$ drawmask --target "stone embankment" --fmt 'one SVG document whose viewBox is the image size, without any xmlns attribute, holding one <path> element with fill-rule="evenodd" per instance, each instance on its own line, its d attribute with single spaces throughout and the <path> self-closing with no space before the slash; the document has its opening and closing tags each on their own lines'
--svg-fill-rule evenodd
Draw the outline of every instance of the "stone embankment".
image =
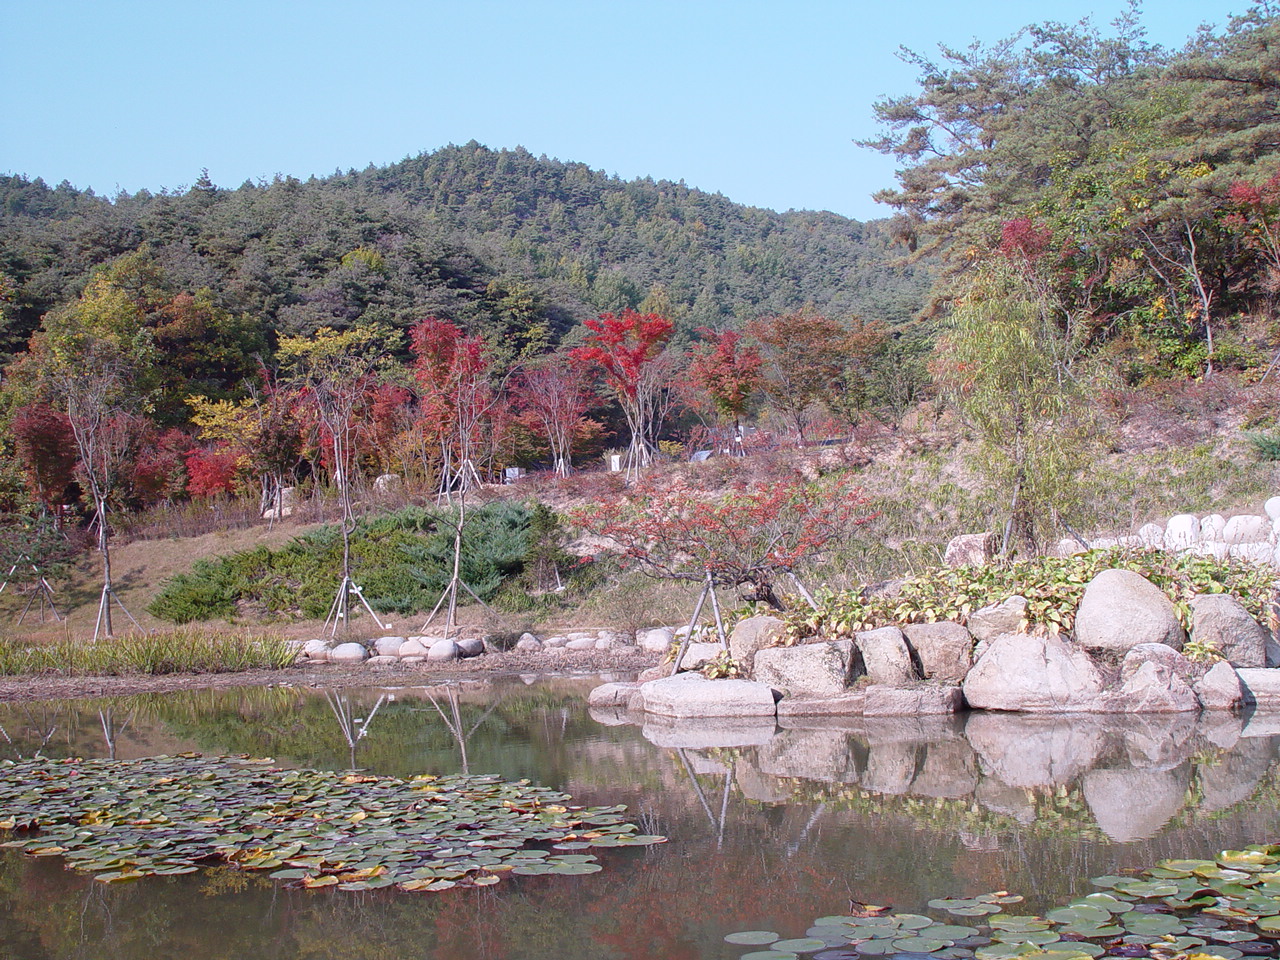
<svg viewBox="0 0 1280 960">
<path fill-rule="evenodd" d="M 723 653 L 718 643 L 689 643 L 673 676 L 671 663 L 645 672 L 636 683 L 607 683 L 592 691 L 590 704 L 667 717 L 927 716 L 969 710 L 1098 714 L 1173 713 L 1280 707 L 1280 644 L 1233 597 L 1221 594 L 1197 596 L 1191 603 L 1193 653 L 1215 648 L 1222 657 L 1196 660 L 1181 652 L 1189 639 L 1168 596 L 1138 574 L 1113 568 L 1099 573 L 1087 586 L 1077 614 L 1074 636 L 1025 631 L 1027 601 L 1018 595 L 970 614 L 966 622 L 889 626 L 857 633 L 853 638 L 783 645 L 783 623 L 772 617 L 757 617 L 738 623 L 729 639 L 728 653 L 746 677 L 712 680 L 698 671 Z M 645 645 L 670 644 L 672 631 L 658 631 L 639 638 Z"/>
</svg>

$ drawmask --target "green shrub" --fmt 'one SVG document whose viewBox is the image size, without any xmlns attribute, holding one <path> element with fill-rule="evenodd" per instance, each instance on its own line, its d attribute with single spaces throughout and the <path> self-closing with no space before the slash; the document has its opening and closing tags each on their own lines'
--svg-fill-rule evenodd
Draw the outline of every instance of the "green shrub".
<svg viewBox="0 0 1280 960">
<path fill-rule="evenodd" d="M 275 552 L 264 547 L 194 563 L 191 572 L 168 579 L 148 609 L 155 617 L 176 623 L 233 618 L 245 604 L 273 616 L 318 619 L 327 615 L 340 577 L 342 542 L 338 527 L 326 526 L 297 538 Z M 432 607 L 451 579 L 456 510 L 411 507 L 361 522 L 352 537 L 352 569 L 366 599 L 384 613 L 408 613 Z M 460 563 L 461 577 L 485 601 L 522 572 L 530 550 L 530 509 L 520 503 L 500 502 L 469 510 L 464 527 Z"/>
</svg>

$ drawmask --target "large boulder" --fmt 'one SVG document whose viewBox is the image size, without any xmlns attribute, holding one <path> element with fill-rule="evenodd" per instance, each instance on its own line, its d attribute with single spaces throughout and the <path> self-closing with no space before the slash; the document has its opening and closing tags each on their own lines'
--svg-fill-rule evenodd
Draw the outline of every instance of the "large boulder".
<svg viewBox="0 0 1280 960">
<path fill-rule="evenodd" d="M 1108 698 L 1111 709 L 1117 712 L 1132 713 L 1173 713 L 1198 711 L 1200 704 L 1191 687 L 1170 666 L 1150 659 L 1139 664 L 1124 681 L 1120 689 Z"/>
<path fill-rule="evenodd" d="M 724 653 L 724 649 L 719 643 L 707 642 L 690 642 L 681 657 L 677 669 L 681 671 L 693 671 L 698 670 L 715 660 Z M 576 641 L 571 641 L 568 645 L 571 649 Z M 594 648 L 594 640 L 591 647 Z"/>
<path fill-rule="evenodd" d="M 1084 649 L 1057 636 L 1008 634 L 994 639 L 969 673 L 963 685 L 964 696 L 972 709 L 1032 712 L 1089 712 L 1103 709 L 1100 699 L 1106 685 L 1102 676 Z"/>
<path fill-rule="evenodd" d="M 908 688 L 873 684 L 866 688 L 864 716 L 917 716 L 961 713 L 965 706 L 964 697 L 960 686 L 921 684 Z"/>
<path fill-rule="evenodd" d="M 355 642 L 344 642 L 330 649 L 328 658 L 331 662 L 348 663 L 361 663 L 369 658 L 369 651 L 363 644 Z"/>
<path fill-rule="evenodd" d="M 329 640 L 316 638 L 305 641 L 301 649 L 302 654 L 307 660 L 322 662 L 328 660 L 330 651 L 334 644 Z"/>
<path fill-rule="evenodd" d="M 443 662 L 459 659 L 461 655 L 461 651 L 458 645 L 452 638 L 441 638 L 432 642 L 427 652 L 427 659 L 431 661 Z"/>
<path fill-rule="evenodd" d="M 1266 542 L 1272 535 L 1272 521 L 1266 517 L 1251 515 L 1239 515 L 1226 520 L 1222 532 L 1221 539 L 1229 544 L 1249 544 Z"/>
<path fill-rule="evenodd" d="M 773 716 L 776 712 L 775 692 L 770 686 L 758 682 L 731 679 L 711 680 L 697 673 L 682 673 L 677 675 L 642 683 L 639 689 L 643 709 L 649 712 L 677 718 L 709 716 Z"/>
<path fill-rule="evenodd" d="M 1121 664 L 1121 682 L 1127 681 L 1146 663 L 1151 662 L 1167 668 L 1183 680 L 1189 682 L 1199 678 L 1204 672 L 1204 667 L 1192 661 L 1182 653 L 1165 644 L 1159 643 L 1145 643 L 1136 645 L 1126 653 Z"/>
<path fill-rule="evenodd" d="M 639 684 L 627 682 L 609 682 L 598 685 L 591 690 L 588 696 L 588 707 L 611 707 L 620 706 L 625 707 L 633 693 L 638 689 Z"/>
<path fill-rule="evenodd" d="M 986 606 L 970 614 L 967 621 L 968 630 L 978 641 L 990 641 L 1001 635 L 1020 633 L 1024 628 L 1026 623 L 1027 600 L 1020 596 L 1013 596 L 999 603 Z"/>
<path fill-rule="evenodd" d="M 755 680 L 781 690 L 787 695 L 807 695 L 824 696 L 838 694 L 848 686 L 853 667 L 853 644 L 849 639 L 826 642 L 809 643 L 786 647 L 766 647 L 755 652 L 752 675 Z"/>
<path fill-rule="evenodd" d="M 1124 652 L 1141 643 L 1163 643 L 1179 651 L 1186 638 L 1172 602 L 1160 589 L 1135 572 L 1121 569 L 1110 569 L 1099 572 L 1086 587 L 1075 621 L 1075 637 L 1087 649 Z"/>
<path fill-rule="evenodd" d="M 666 653 L 674 638 L 675 632 L 672 627 L 659 627 L 639 632 L 637 636 L 637 644 L 642 650 L 652 653 Z"/>
<path fill-rule="evenodd" d="M 1192 623 L 1192 637 L 1196 642 L 1214 645 L 1225 659 L 1237 667 L 1267 667 L 1267 646 L 1270 635 L 1245 609 L 1237 599 L 1227 594 L 1203 594 L 1191 599 Z"/>
<path fill-rule="evenodd" d="M 1164 545 L 1166 549 L 1177 551 L 1189 548 L 1201 539 L 1200 523 L 1198 518 L 1190 514 L 1179 514 L 1170 518 L 1165 527 Z"/>
<path fill-rule="evenodd" d="M 941 622 L 930 624 L 913 624 L 904 627 L 902 631 L 909 648 L 913 652 L 920 665 L 924 678 L 946 684 L 962 683 L 972 665 L 973 637 L 966 628 L 956 623 Z"/>
<path fill-rule="evenodd" d="M 865 688 L 859 687 L 848 689 L 834 695 L 818 697 L 814 696 L 786 697 L 777 704 L 777 713 L 779 718 L 790 717 L 838 717 L 843 718 L 861 716 L 865 710 L 866 694 Z"/>
<path fill-rule="evenodd" d="M 998 548 L 997 535 L 989 533 L 967 534 L 954 537 L 947 545 L 944 555 L 944 562 L 950 567 L 971 566 L 982 566 L 990 562 Z"/>
<path fill-rule="evenodd" d="M 785 622 L 776 617 L 763 615 L 748 618 L 737 623 L 731 632 L 729 639 L 729 651 L 733 661 L 748 669 L 753 662 L 757 651 L 770 646 L 784 634 Z"/>
<path fill-rule="evenodd" d="M 1246 694 L 1236 670 L 1228 662 L 1222 661 L 1213 666 L 1198 680 L 1193 683 L 1193 687 L 1202 708 L 1206 710 L 1234 710 L 1242 706 L 1246 701 Z"/>
<path fill-rule="evenodd" d="M 1280 670 L 1264 668 L 1238 668 L 1236 673 L 1244 694 L 1244 703 L 1255 705 L 1259 713 L 1274 713 L 1280 710 Z"/>
<path fill-rule="evenodd" d="M 400 636 L 385 636 L 379 638 L 374 641 L 374 648 L 378 656 L 387 656 L 396 657 L 400 656 L 400 647 L 405 643 L 405 638 Z"/>
<path fill-rule="evenodd" d="M 898 627 L 891 626 L 856 633 L 856 643 L 866 675 L 873 684 L 900 686 L 913 684 L 919 678 L 902 631 Z"/>
</svg>

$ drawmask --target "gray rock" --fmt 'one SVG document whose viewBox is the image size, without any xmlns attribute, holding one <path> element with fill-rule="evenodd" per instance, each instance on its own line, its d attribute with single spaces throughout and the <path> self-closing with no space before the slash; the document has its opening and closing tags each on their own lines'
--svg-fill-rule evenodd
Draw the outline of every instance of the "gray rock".
<svg viewBox="0 0 1280 960">
<path fill-rule="evenodd" d="M 428 660 L 435 662 L 453 661 L 459 658 L 460 652 L 458 644 L 453 639 L 442 638 L 432 643 L 427 653 Z"/>
<path fill-rule="evenodd" d="M 369 651 L 363 644 L 355 642 L 344 642 L 330 649 L 328 659 L 332 662 L 343 662 L 347 663 L 358 662 L 363 662 L 369 658 Z"/>
<path fill-rule="evenodd" d="M 1083 777 L 1082 791 L 1097 824 L 1113 840 L 1121 843 L 1154 837 L 1182 808 L 1189 783 L 1189 772 L 1184 768 L 1171 771 L 1152 771 L 1125 769 L 1092 770 Z"/>
<path fill-rule="evenodd" d="M 1026 625 L 1027 600 L 1020 596 L 1012 596 L 1000 603 L 987 606 L 969 615 L 967 622 L 967 628 L 973 637 L 980 641 L 992 641 L 998 636 L 1021 633 Z"/>
<path fill-rule="evenodd" d="M 1243 690 L 1245 704 L 1255 704 L 1259 713 L 1280 711 L 1280 670 L 1261 668 L 1239 668 L 1235 671 Z"/>
<path fill-rule="evenodd" d="M 1189 682 L 1199 678 L 1204 672 L 1203 668 L 1178 651 L 1163 643 L 1147 643 L 1134 646 L 1126 653 L 1121 665 L 1121 682 L 1127 681 L 1144 663 L 1152 662 L 1167 668 L 1183 680 Z"/>
<path fill-rule="evenodd" d="M 1135 713 L 1166 713 L 1193 712 L 1199 710 L 1200 704 L 1191 687 L 1177 675 L 1172 667 L 1152 660 L 1148 660 L 1139 664 L 1123 683 L 1119 691 L 1110 696 L 1111 706 L 1116 712 Z"/>
<path fill-rule="evenodd" d="M 670 676 L 672 672 L 670 664 L 663 663 L 647 668 L 638 675 L 637 680 L 638 683 L 644 683 L 650 680 L 659 679 Z"/>
<path fill-rule="evenodd" d="M 424 656 L 413 655 L 415 656 L 403 656 L 399 658 L 402 665 L 416 665 L 426 662 L 427 658 Z"/>
<path fill-rule="evenodd" d="M 1227 594 L 1202 594 L 1191 599 L 1192 636 L 1196 641 L 1213 645 L 1235 667 L 1265 667 L 1267 643 L 1272 637 L 1245 609 L 1237 599 Z"/>
<path fill-rule="evenodd" d="M 777 713 L 779 717 L 860 717 L 864 711 L 866 695 L 865 688 L 859 687 L 835 695 L 823 697 L 806 696 L 796 697 L 788 696 L 777 703 Z"/>
<path fill-rule="evenodd" d="M 309 639 L 303 644 L 302 653 L 307 659 L 315 661 L 328 661 L 330 650 L 332 645 L 330 641 L 322 639 Z"/>
<path fill-rule="evenodd" d="M 1148 523 L 1139 528 L 1137 535 L 1144 545 L 1150 547 L 1163 547 L 1165 535 L 1163 526 L 1153 523 Z"/>
<path fill-rule="evenodd" d="M 1233 710 L 1242 706 L 1246 698 L 1246 694 L 1236 670 L 1229 663 L 1222 661 L 1214 665 L 1197 681 L 1193 683 L 1193 689 L 1202 708 L 1206 710 Z"/>
<path fill-rule="evenodd" d="M 536 653 L 543 651 L 543 646 L 541 642 L 530 635 L 526 634 L 517 641 L 513 649 L 518 652 L 525 653 Z"/>
<path fill-rule="evenodd" d="M 1058 637 L 1034 635 L 1005 635 L 992 640 L 965 680 L 963 690 L 966 699 L 972 709 L 1033 712 L 1087 712 L 1103 709 L 1100 698 L 1105 686 L 1103 679 L 1097 668 L 1083 649 Z"/>
<path fill-rule="evenodd" d="M 965 700 L 960 686 L 925 684 L 908 688 L 873 685 L 867 687 L 864 711 L 865 716 L 917 716 L 955 714 L 965 710 Z"/>
<path fill-rule="evenodd" d="M 380 667 L 398 665 L 402 662 L 399 657 L 390 655 L 381 655 L 377 656 L 372 656 L 365 661 L 365 665 L 371 667 Z"/>
<path fill-rule="evenodd" d="M 412 657 L 426 657 L 430 649 L 430 643 L 421 637 L 409 637 L 399 648 L 397 654 L 401 659 Z"/>
<path fill-rule="evenodd" d="M 616 641 L 611 637 L 606 637 L 602 636 L 595 641 L 595 650 L 606 651 L 615 649 L 617 645 Z"/>
<path fill-rule="evenodd" d="M 751 675 L 758 681 L 780 690 L 788 696 L 799 695 L 828 696 L 838 694 L 848 686 L 853 666 L 853 643 L 845 639 L 828 642 L 809 643 L 786 647 L 766 647 L 756 652 Z"/>
<path fill-rule="evenodd" d="M 973 638 L 967 629 L 959 624 L 948 622 L 929 624 L 914 624 L 906 626 L 902 630 L 909 648 L 913 652 L 920 665 L 924 678 L 942 683 L 962 683 L 972 665 Z"/>
<path fill-rule="evenodd" d="M 1199 519 L 1192 514 L 1179 514 L 1170 518 L 1165 527 L 1164 545 L 1167 550 L 1180 550 L 1189 548 L 1201 539 Z"/>
<path fill-rule="evenodd" d="M 637 636 L 637 645 L 646 652 L 655 653 L 666 653 L 674 638 L 675 629 L 668 627 L 660 627 L 642 631 Z"/>
<path fill-rule="evenodd" d="M 569 641 L 567 637 L 562 635 L 552 635 L 547 637 L 543 638 L 542 642 L 544 649 L 557 648 L 564 648 Z"/>
<path fill-rule="evenodd" d="M 396 657 L 400 656 L 400 648 L 405 642 L 405 638 L 398 636 L 384 636 L 375 640 L 373 646 L 378 656 L 387 656 Z"/>
<path fill-rule="evenodd" d="M 1267 564 L 1271 563 L 1275 554 L 1275 548 L 1271 543 L 1264 542 L 1260 543 L 1254 543 L 1234 544 L 1229 547 L 1228 552 L 1229 556 L 1257 564 Z"/>
<path fill-rule="evenodd" d="M 734 626 L 729 638 L 729 648 L 731 657 L 745 668 L 750 668 L 757 651 L 770 646 L 783 635 L 785 624 L 780 618 L 769 616 L 756 616 L 741 621 Z"/>
<path fill-rule="evenodd" d="M 967 534 L 955 537 L 948 543 L 944 555 L 944 562 L 950 567 L 969 566 L 981 566 L 990 562 L 999 547 L 996 534 L 989 533 Z"/>
<path fill-rule="evenodd" d="M 1180 651 L 1186 635 L 1179 622 L 1172 602 L 1163 592 L 1140 575 L 1129 570 L 1109 569 L 1100 572 L 1086 587 L 1075 621 L 1075 635 L 1078 642 L 1088 649 L 1124 652 L 1141 643 L 1163 643 Z"/>
<path fill-rule="evenodd" d="M 680 660 L 678 669 L 682 671 L 690 671 L 699 670 L 704 666 L 720 657 L 724 653 L 724 649 L 719 643 L 701 642 L 690 642 Z"/>
<path fill-rule="evenodd" d="M 1221 514 L 1213 514 L 1200 519 L 1200 535 L 1202 540 L 1221 541 L 1225 539 L 1223 535 L 1227 525 L 1226 519 Z"/>
<path fill-rule="evenodd" d="M 673 676 L 646 682 L 640 687 L 644 708 L 648 712 L 674 717 L 733 716 L 775 716 L 776 702 L 774 690 L 766 684 L 744 680 L 710 680 L 698 673 L 683 673 Z"/>
<path fill-rule="evenodd" d="M 1023 717 L 989 713 L 977 713 L 969 716 L 965 729 L 967 739 L 979 756 L 984 773 L 995 777 L 1007 786 L 1022 788 L 1057 786 L 1070 782 L 1095 764 L 1105 745 L 1104 729 L 1096 717 Z"/>
<path fill-rule="evenodd" d="M 592 689 L 588 696 L 588 707 L 603 706 L 625 706 L 629 701 L 632 695 L 639 687 L 639 683 L 630 683 L 611 682 L 601 684 Z"/>
<path fill-rule="evenodd" d="M 484 641 L 480 638 L 474 637 L 463 637 L 456 641 L 461 657 L 466 658 L 476 657 L 482 655 L 485 651 Z"/>
<path fill-rule="evenodd" d="M 869 631 L 864 631 L 856 633 L 856 645 L 862 660 L 865 673 L 872 683 L 897 686 L 914 684 L 918 676 L 902 631 L 895 627 L 891 626 Z"/>
<path fill-rule="evenodd" d="M 1280 519 L 1280 497 L 1272 497 L 1267 500 L 1264 505 L 1264 512 L 1273 522 Z"/>
<path fill-rule="evenodd" d="M 564 645 L 565 649 L 576 651 L 596 649 L 597 640 L 593 637 L 577 637 L 579 638 L 569 639 Z"/>
<path fill-rule="evenodd" d="M 1268 540 L 1272 532 L 1272 522 L 1269 518 L 1252 515 L 1239 515 L 1227 520 L 1223 529 L 1221 539 L 1231 545 L 1262 543 Z"/>
</svg>

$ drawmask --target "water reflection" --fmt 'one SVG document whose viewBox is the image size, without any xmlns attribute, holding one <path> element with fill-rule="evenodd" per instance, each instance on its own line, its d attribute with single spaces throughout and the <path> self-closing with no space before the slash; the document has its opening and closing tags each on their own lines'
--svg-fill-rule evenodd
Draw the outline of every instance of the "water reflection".
<svg viewBox="0 0 1280 960">
<path fill-rule="evenodd" d="M 287 957 L 422 957 L 455 960 L 582 958 L 730 958 L 742 953 L 721 943 L 726 932 L 761 927 L 799 936 L 814 916 L 843 912 L 850 897 L 921 912 L 929 898 L 1008 888 L 1028 895 L 1034 911 L 1088 890 L 1087 877 L 1146 866 L 1163 857 L 1196 857 L 1280 836 L 1276 767 L 1277 726 L 1265 718 L 1021 718 L 1005 716 L 810 722 L 682 723 L 585 710 L 582 699 L 592 679 L 350 691 L 263 689 L 0 707 L 0 757 L 116 755 L 121 758 L 189 751 L 275 756 L 277 763 L 402 776 L 462 770 L 528 778 L 568 791 L 582 804 L 626 803 L 645 831 L 665 833 L 672 841 L 656 849 L 603 851 L 604 872 L 588 878 L 519 878 L 489 889 L 434 895 L 287 890 L 260 876 L 222 869 L 111 888 L 68 872 L 56 861 L 0 853 L 0 955 L 22 958 Z"/>
</svg>

